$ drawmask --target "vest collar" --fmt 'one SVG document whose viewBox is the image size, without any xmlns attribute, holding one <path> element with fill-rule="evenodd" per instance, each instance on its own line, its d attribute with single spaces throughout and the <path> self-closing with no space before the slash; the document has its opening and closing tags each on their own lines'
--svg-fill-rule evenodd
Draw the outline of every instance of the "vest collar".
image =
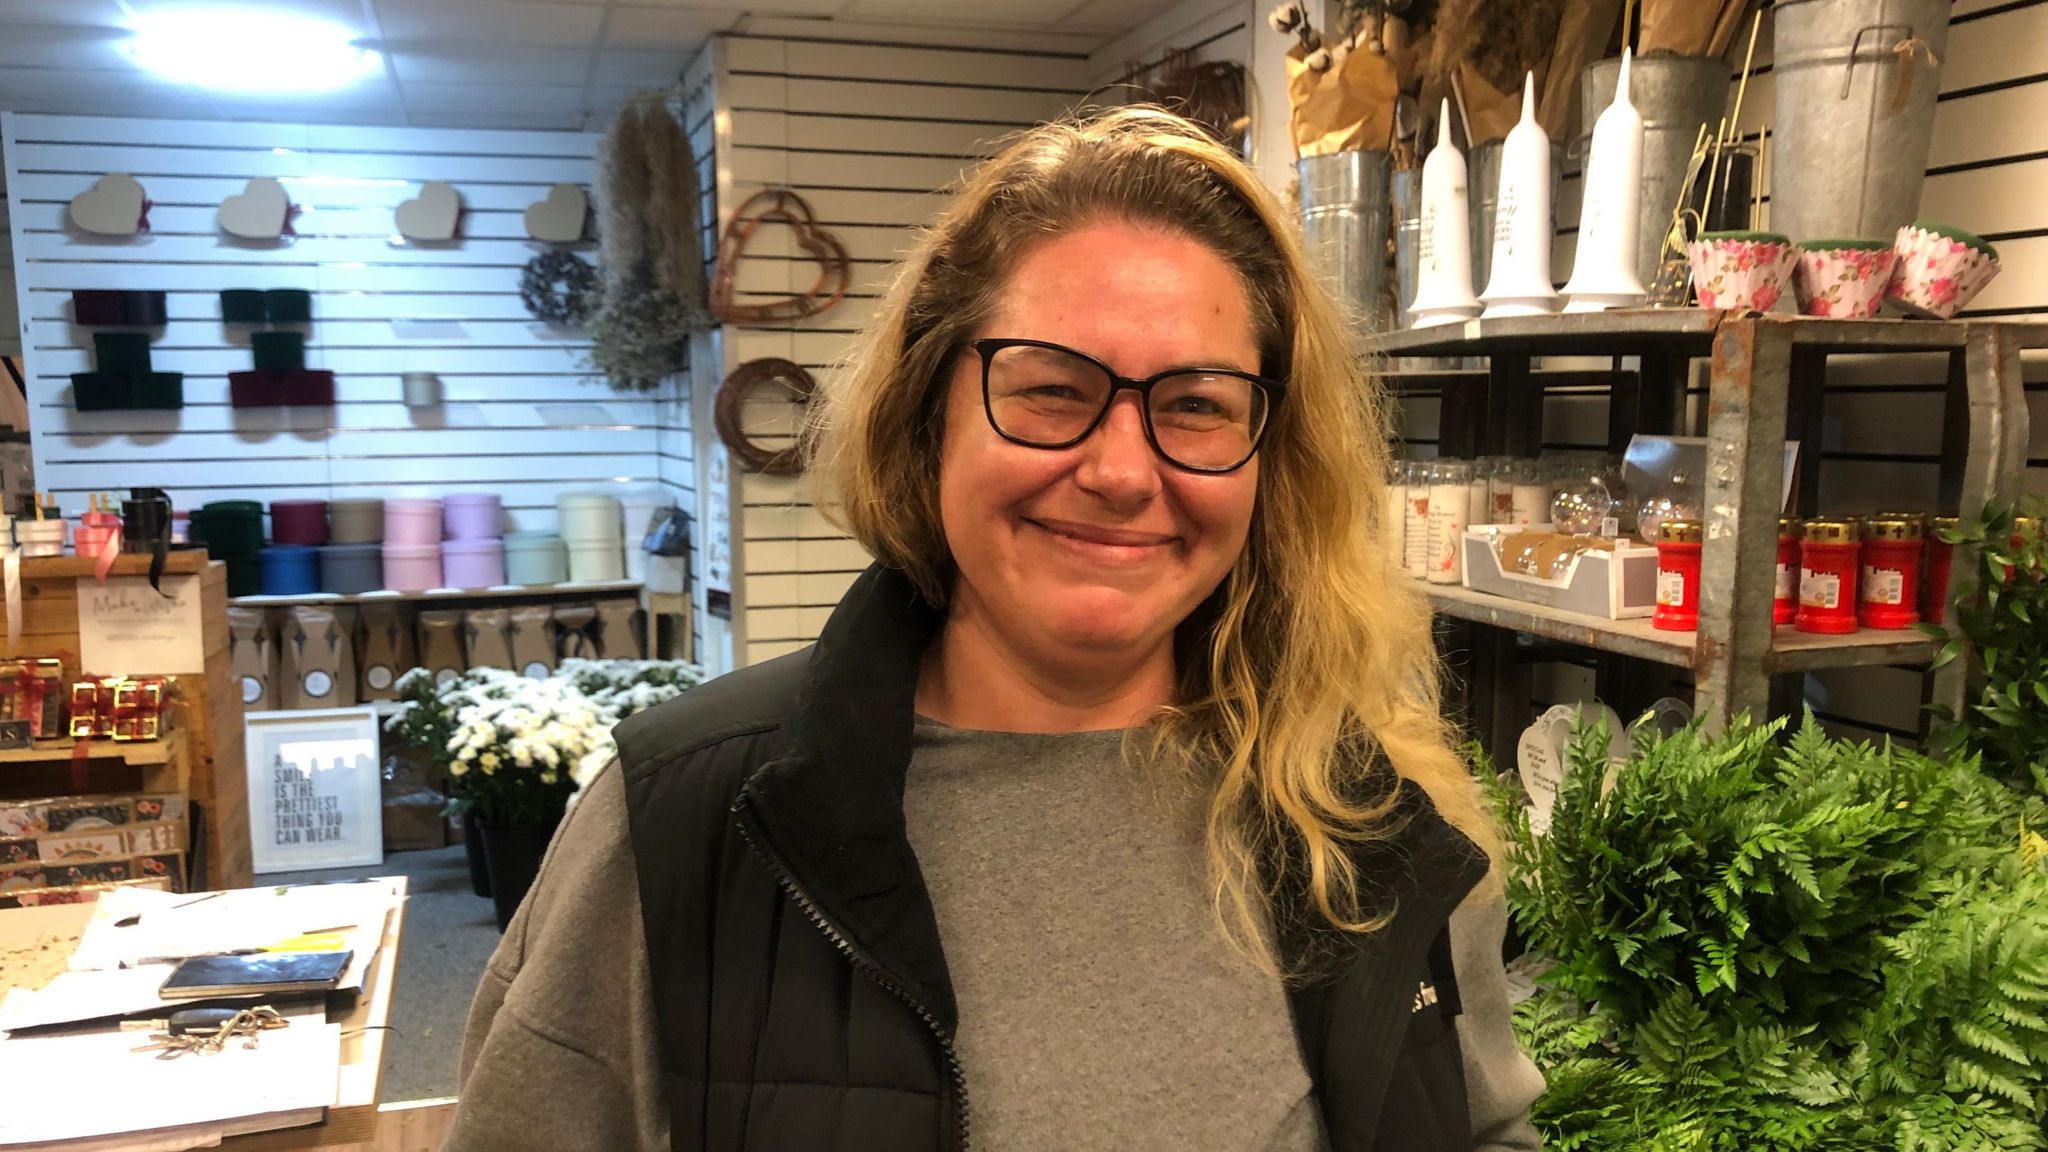
<svg viewBox="0 0 2048 1152">
<path fill-rule="evenodd" d="M 904 784 L 912 745 L 917 674 L 922 654 L 937 633 L 944 614 L 924 600 L 903 572 L 875 565 L 856 580 L 829 619 L 811 654 L 787 724 L 790 754 L 759 769 L 746 785 L 746 802 L 770 852 L 822 915 L 869 961 L 902 984 L 950 1033 L 957 1026 L 957 1012 L 932 906 L 907 835 L 903 809 Z"/>
</svg>

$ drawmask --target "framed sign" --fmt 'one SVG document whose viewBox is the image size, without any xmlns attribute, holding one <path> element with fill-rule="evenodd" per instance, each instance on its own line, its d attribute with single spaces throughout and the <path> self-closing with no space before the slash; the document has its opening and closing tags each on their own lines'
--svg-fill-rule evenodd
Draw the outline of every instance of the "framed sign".
<svg viewBox="0 0 2048 1152">
<path fill-rule="evenodd" d="M 378 864 L 382 862 L 381 797 L 381 761 L 378 718 L 373 707 L 247 713 L 245 738 L 253 870 L 259 873 Z"/>
</svg>

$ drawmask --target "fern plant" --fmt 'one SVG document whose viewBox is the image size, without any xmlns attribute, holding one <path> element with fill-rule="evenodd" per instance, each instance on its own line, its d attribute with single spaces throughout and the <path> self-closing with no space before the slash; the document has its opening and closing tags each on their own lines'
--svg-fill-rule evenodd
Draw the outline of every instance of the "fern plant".
<svg viewBox="0 0 2048 1152">
<path fill-rule="evenodd" d="M 1518 927 L 1548 964 L 1542 992 L 1516 1009 L 1517 1032 L 1550 1081 L 1533 1117 L 1551 1149 L 1653 1148 L 1673 1152 L 1827 1152 L 1874 1149 L 1952 1152 L 2048 1147 L 2048 865 L 2039 846 L 2040 806 L 1985 775 L 1972 758 L 1943 759 L 1826 738 L 1810 718 L 1786 741 L 1780 725 L 1736 725 L 1724 736 L 1641 737 L 1626 764 L 1610 768 L 1605 733 L 1582 730 L 1572 741 L 1547 835 L 1534 836 L 1516 790 L 1497 781 L 1494 794 L 1508 831 L 1507 892 Z"/>
<path fill-rule="evenodd" d="M 1951 613 L 1955 634 L 1940 625 L 1921 625 L 1921 630 L 1948 642 L 1936 656 L 1935 667 L 1961 658 L 1968 662 L 1967 704 L 1960 716 L 1935 705 L 1938 724 L 1933 733 L 1935 748 L 1979 754 L 1989 772 L 2048 797 L 2048 541 L 2040 527 L 2048 502 L 2030 496 L 2014 507 L 1994 506 L 1942 533 L 1942 541 L 1959 549 L 1958 558 L 1974 555 L 1977 563 L 1954 570 Z"/>
</svg>

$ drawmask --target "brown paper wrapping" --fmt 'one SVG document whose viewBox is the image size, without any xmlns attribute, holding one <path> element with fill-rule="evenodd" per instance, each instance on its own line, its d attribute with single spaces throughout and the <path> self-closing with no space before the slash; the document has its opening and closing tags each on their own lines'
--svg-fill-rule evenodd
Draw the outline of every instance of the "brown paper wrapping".
<svg viewBox="0 0 2048 1152">
<path fill-rule="evenodd" d="M 509 611 L 504 608 L 472 609 L 464 613 L 463 634 L 465 643 L 466 667 L 512 670 L 516 667 L 512 654 L 509 629 Z"/>
<path fill-rule="evenodd" d="M 557 654 L 562 659 L 576 658 L 597 659 L 603 654 L 598 644 L 596 608 L 589 602 L 563 604 L 555 607 L 553 617 L 557 633 Z"/>
<path fill-rule="evenodd" d="M 280 707 L 279 677 L 280 669 L 276 622 L 265 609 L 229 606 L 228 616 L 231 674 L 247 711 L 275 710 Z"/>
<path fill-rule="evenodd" d="M 509 632 L 513 666 L 524 675 L 536 679 L 545 679 L 556 666 L 556 644 L 553 610 L 545 605 L 528 605 L 510 609 Z"/>
<path fill-rule="evenodd" d="M 419 666 L 429 669 L 437 684 L 444 684 L 457 678 L 466 667 L 463 646 L 464 612 L 456 609 L 421 610 L 418 616 L 416 635 Z"/>
<path fill-rule="evenodd" d="M 641 626 L 641 614 L 636 600 L 616 598 L 596 602 L 598 641 L 599 650 L 606 659 L 644 659 L 644 633 Z"/>
<path fill-rule="evenodd" d="M 397 603 L 366 603 L 359 607 L 360 618 L 358 633 L 359 696 L 366 701 L 396 699 L 395 682 L 407 671 L 418 665 L 415 629 L 409 606 Z"/>
<path fill-rule="evenodd" d="M 1328 69 L 1318 72 L 1308 67 L 1303 49 L 1298 44 L 1288 52 L 1286 61 L 1291 134 L 1299 157 L 1327 155 L 1345 151 L 1387 148 L 1392 136 L 1393 117 L 1399 92 L 1393 59 L 1362 50 L 1338 51 Z"/>
<path fill-rule="evenodd" d="M 347 707 L 356 703 L 356 683 L 351 632 L 353 620 L 346 610 L 322 605 L 306 605 L 289 608 L 280 630 L 280 705 L 286 709 L 301 709 Z"/>
</svg>

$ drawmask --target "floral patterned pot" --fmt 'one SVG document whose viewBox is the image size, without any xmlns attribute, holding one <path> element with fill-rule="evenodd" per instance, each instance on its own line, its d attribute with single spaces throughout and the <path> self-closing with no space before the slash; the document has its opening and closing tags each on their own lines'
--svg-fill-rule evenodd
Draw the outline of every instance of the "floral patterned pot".
<svg viewBox="0 0 2048 1152">
<path fill-rule="evenodd" d="M 1700 307 L 1739 311 L 1770 312 L 1781 299 L 1795 262 L 1796 249 L 1787 237 L 1769 232 L 1733 231 L 1704 233 L 1688 247 L 1694 287 Z"/>
<path fill-rule="evenodd" d="M 1880 240 L 1816 240 L 1800 246 L 1792 281 L 1801 313 L 1813 317 L 1866 318 L 1878 316 L 1897 259 L 1891 243 Z"/>
<path fill-rule="evenodd" d="M 1886 299 L 1910 314 L 1949 320 L 1972 300 L 2000 271 L 1999 256 L 1991 245 L 1972 234 L 1937 223 L 1919 222 L 1899 229 L 1895 242 L 1896 263 L 1886 290 Z"/>
</svg>

